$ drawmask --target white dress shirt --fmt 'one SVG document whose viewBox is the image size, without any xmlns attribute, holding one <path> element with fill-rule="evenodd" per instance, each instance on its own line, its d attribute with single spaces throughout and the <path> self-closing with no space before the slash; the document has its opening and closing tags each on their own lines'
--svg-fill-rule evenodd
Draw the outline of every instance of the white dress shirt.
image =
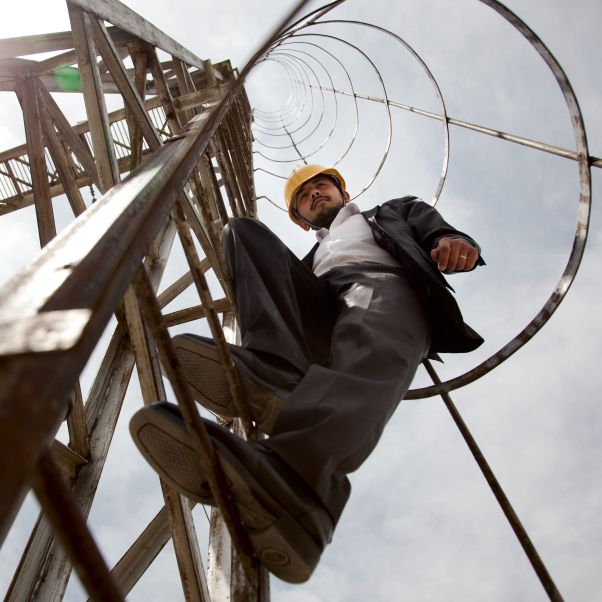
<svg viewBox="0 0 602 602">
<path fill-rule="evenodd" d="M 373 237 L 371 229 L 355 203 L 351 202 L 341 209 L 328 229 L 322 227 L 316 234 L 319 244 L 313 259 L 313 271 L 318 277 L 335 267 L 370 263 L 395 267 L 399 267 L 400 263 L 384 249 L 377 245 Z"/>
</svg>

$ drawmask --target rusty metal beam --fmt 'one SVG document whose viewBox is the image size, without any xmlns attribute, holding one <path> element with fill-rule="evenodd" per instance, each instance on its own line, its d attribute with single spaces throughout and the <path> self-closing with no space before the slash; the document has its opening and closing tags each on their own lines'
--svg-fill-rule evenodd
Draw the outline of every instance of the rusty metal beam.
<svg viewBox="0 0 602 602">
<path fill-rule="evenodd" d="M 95 20 L 91 20 L 90 26 L 99 52 L 103 58 L 129 110 L 132 114 L 146 141 L 152 151 L 157 149 L 162 143 L 160 136 L 151 121 L 145 109 L 143 100 L 128 76 L 114 45 L 103 24 Z"/>
<path fill-rule="evenodd" d="M 85 520 L 50 452 L 44 452 L 39 460 L 37 469 L 33 475 L 33 488 L 46 514 L 63 546 L 67 549 L 82 582 L 94 600 L 105 602 L 123 602 L 123 597 L 111 575 L 87 526 Z"/>
<path fill-rule="evenodd" d="M 90 22 L 90 16 L 68 2 L 69 14 L 73 31 L 74 43 L 78 59 L 78 66 L 87 114 L 90 126 L 94 156 L 97 166 L 99 178 L 99 187 L 102 192 L 106 191 L 119 181 L 119 171 L 104 97 L 98 67 L 96 60 L 97 54 L 94 44 Z"/>
<path fill-rule="evenodd" d="M 63 50 L 70 50 L 74 48 L 72 32 L 70 31 L 43 34 L 0 39 L 0 60 L 10 58 L 34 54 L 58 51 Z M 124 43 L 136 39 L 136 36 L 117 27 L 109 27 L 108 29 L 111 36 L 115 43 Z M 41 61 L 36 64 L 48 66 L 47 61 L 57 61 L 55 57 Z M 77 61 L 70 62 L 66 61 L 63 55 L 61 56 L 59 65 L 72 64 Z"/>
<path fill-rule="evenodd" d="M 85 211 L 86 207 L 79 188 L 76 182 L 76 177 L 72 170 L 66 155 L 65 149 L 58 138 L 57 133 L 50 119 L 48 112 L 42 104 L 40 112 L 41 123 L 44 134 L 44 140 L 64 188 L 68 200 L 75 216 L 79 215 Z"/>
<path fill-rule="evenodd" d="M 39 353 L 25 359 L 8 356 L 1 369 L 8 386 L 0 394 L 0 402 L 7 418 L 0 426 L 0 438 L 18 460 L 5 466 L 5 457 L 0 458 L 2 473 L 6 475 L 0 498 L 1 539 L 11 523 L 29 473 L 40 454 L 51 442 L 65 413 L 65 400 L 105 324 L 121 299 L 140 260 L 168 216 L 169 210 L 203 152 L 220 119 L 224 116 L 234 98 L 215 109 L 215 115 L 208 112 L 198 116 L 184 131 L 178 140 L 160 149 L 129 177 L 126 183 L 116 187 L 90 208 L 74 226 L 65 230 L 51 253 L 40 257 L 36 263 L 36 268 L 13 281 L 13 290 L 0 292 L 0 324 L 14 319 L 14 315 L 31 315 L 52 310 L 64 311 L 72 307 L 90 307 L 91 312 L 85 326 L 70 326 L 55 334 L 57 342 L 78 340 L 62 352 L 65 360 L 60 362 L 60 372 L 37 391 L 39 375 L 48 373 L 59 358 Z M 18 423 L 30 423 L 30 429 L 26 434 L 9 426 Z M 11 345 L 10 334 L 5 327 L 7 346 Z M 36 405 L 44 406 L 44 412 L 35 412 Z M 37 418 L 33 422 L 27 418 L 32 411 Z M 89 273 L 95 273 L 96 279 L 89 281 Z M 41 274 L 54 274 L 53 278 L 42 277 Z M 89 285 L 82 289 L 81 281 L 87 281 Z M 27 405 L 16 400 L 29 399 Z"/>
<path fill-rule="evenodd" d="M 204 61 L 181 45 L 135 12 L 120 2 L 113 0 L 70 0 L 73 4 L 103 20 L 107 21 L 158 48 L 174 56 L 188 64 L 203 70 Z"/>
<path fill-rule="evenodd" d="M 50 191 L 48 173 L 44 151 L 43 138 L 36 80 L 32 78 L 27 78 L 18 82 L 18 96 L 22 105 L 32 181 L 32 185 L 40 243 L 43 248 L 56 234 L 56 229 Z"/>
</svg>

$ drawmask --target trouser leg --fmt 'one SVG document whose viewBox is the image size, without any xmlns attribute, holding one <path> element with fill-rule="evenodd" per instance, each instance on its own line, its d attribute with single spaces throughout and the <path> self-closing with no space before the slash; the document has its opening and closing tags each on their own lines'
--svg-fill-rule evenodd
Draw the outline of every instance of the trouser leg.
<svg viewBox="0 0 602 602">
<path fill-rule="evenodd" d="M 351 489 L 346 475 L 360 466 L 375 446 L 386 423 L 409 387 L 417 367 L 427 352 L 431 337 L 421 297 L 411 280 L 403 274 L 376 273 L 357 268 L 338 268 L 318 280 L 273 233 L 258 221 L 241 218 L 232 221 L 224 233 L 224 250 L 231 272 L 235 277 L 234 288 L 238 305 L 243 347 L 256 361 L 252 366 L 259 376 L 291 391 L 269 439 L 259 444 L 278 456 L 308 483 L 329 510 L 336 524 Z"/>
<path fill-rule="evenodd" d="M 234 277 L 233 283 L 239 314 L 239 322 L 242 338 L 242 352 L 238 355 L 262 378 L 289 391 L 297 384 L 312 363 L 327 363 L 329 356 L 329 348 L 334 315 L 334 304 L 329 286 L 318 278 L 265 226 L 256 220 L 245 218 L 238 218 L 230 221 L 224 232 L 222 243 L 230 272 Z"/>
<path fill-rule="evenodd" d="M 338 297 L 338 313 L 331 341 L 331 359 L 327 365 L 311 365 L 302 380 L 290 395 L 277 420 L 270 438 L 260 444 L 286 461 L 314 490 L 330 512 L 336 524 L 350 492 L 350 487 L 346 475 L 359 467 L 376 445 L 388 420 L 408 389 L 418 366 L 427 353 L 430 342 L 430 331 L 423 307 L 422 298 L 409 278 L 403 274 L 373 273 L 353 268 L 339 268 L 328 273 L 325 279 Z"/>
</svg>

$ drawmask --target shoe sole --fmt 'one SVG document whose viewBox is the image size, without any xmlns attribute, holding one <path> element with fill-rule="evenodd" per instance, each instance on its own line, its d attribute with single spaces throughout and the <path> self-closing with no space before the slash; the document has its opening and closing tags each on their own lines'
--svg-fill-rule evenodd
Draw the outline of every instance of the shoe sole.
<svg viewBox="0 0 602 602">
<path fill-rule="evenodd" d="M 212 439 L 221 466 L 244 527 L 256 555 L 265 568 L 282 580 L 291 583 L 302 583 L 309 579 L 321 555 L 321 549 L 303 527 L 256 480 L 230 450 L 219 441 Z M 178 418 L 164 411 L 151 413 L 147 411 L 134 414 L 130 424 L 131 433 L 139 449 L 161 478 L 187 497 L 201 503 L 216 506 L 209 484 L 182 421 Z"/>
<path fill-rule="evenodd" d="M 198 339 L 180 335 L 173 338 L 174 347 L 195 400 L 207 409 L 221 416 L 235 417 L 239 415 L 232 396 L 220 354 L 215 346 Z M 264 385 L 238 361 L 234 357 L 234 362 L 252 417 L 262 432 L 270 434 L 281 406 L 284 401 L 281 395 Z"/>
<path fill-rule="evenodd" d="M 130 421 L 130 432 L 138 448 L 145 458 L 157 473 L 167 482 L 187 497 L 203 504 L 215 506 L 215 500 L 207 480 L 203 475 L 197 452 L 189 440 L 182 420 L 165 412 L 155 412 L 150 415 L 146 409 L 135 413 Z"/>
</svg>

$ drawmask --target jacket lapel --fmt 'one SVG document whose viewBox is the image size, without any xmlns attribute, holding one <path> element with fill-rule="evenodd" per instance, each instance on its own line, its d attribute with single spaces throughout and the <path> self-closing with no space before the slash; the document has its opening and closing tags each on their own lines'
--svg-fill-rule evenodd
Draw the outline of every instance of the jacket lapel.
<svg viewBox="0 0 602 602">
<path fill-rule="evenodd" d="M 319 243 L 316 243 L 305 257 L 301 260 L 303 264 L 307 266 L 310 270 L 313 270 L 313 259 L 319 245 Z"/>
</svg>

